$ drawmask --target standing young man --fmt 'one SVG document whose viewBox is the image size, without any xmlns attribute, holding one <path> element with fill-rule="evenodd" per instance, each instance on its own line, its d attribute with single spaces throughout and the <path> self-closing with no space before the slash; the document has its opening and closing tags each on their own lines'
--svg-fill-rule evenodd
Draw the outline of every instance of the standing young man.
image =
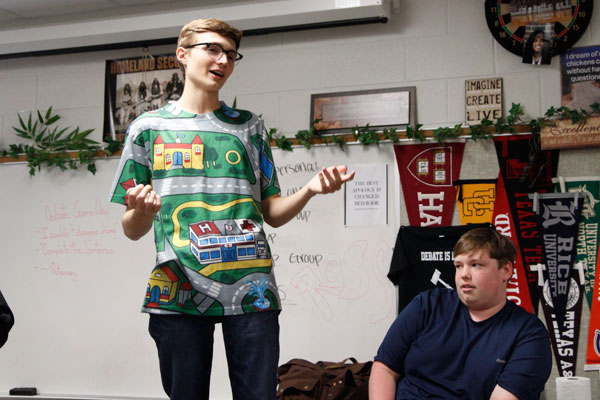
<svg viewBox="0 0 600 400">
<path fill-rule="evenodd" d="M 163 387 L 171 399 L 208 399 L 215 323 L 222 325 L 231 384 L 234 399 L 275 399 L 279 350 L 279 329 L 278 316 L 281 308 L 270 251 L 262 226 L 263 221 L 275 227 L 285 224 L 298 214 L 315 194 L 335 192 L 355 176 L 343 166 L 324 168 L 299 191 L 289 197 L 281 197 L 267 135 L 261 120 L 254 113 L 230 108 L 219 100 L 219 92 L 243 56 L 238 52 L 242 32 L 224 22 L 212 19 L 191 21 L 181 29 L 176 55 L 186 78 L 181 99 L 158 110 L 144 114 L 130 125 L 118 172 L 112 187 L 111 201 L 127 205 L 122 221 L 125 236 L 137 241 L 153 227 L 158 258 L 148 284 L 143 311 L 150 313 L 149 332 L 157 344 Z"/>
<path fill-rule="evenodd" d="M 512 274 L 516 250 L 511 240 L 490 228 L 477 228 L 464 233 L 454 247 L 455 281 L 457 289 L 431 289 L 420 294 L 405 308 L 392 325 L 378 351 L 372 369 L 369 385 L 370 400 L 435 398 L 446 399 L 490 399 L 495 400 L 538 399 L 550 374 L 552 359 L 549 335 L 541 321 L 506 298 L 506 285 Z"/>
</svg>

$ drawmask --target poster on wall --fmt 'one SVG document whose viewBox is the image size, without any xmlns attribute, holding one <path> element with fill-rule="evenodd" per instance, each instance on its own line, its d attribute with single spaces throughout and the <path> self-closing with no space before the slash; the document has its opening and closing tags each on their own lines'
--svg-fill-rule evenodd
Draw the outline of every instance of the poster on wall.
<svg viewBox="0 0 600 400">
<path fill-rule="evenodd" d="M 377 128 L 402 129 L 408 126 L 414 127 L 416 123 L 416 87 L 391 88 L 318 94 L 311 95 L 311 105 L 310 124 L 318 130 L 328 134 L 346 132 L 350 128 L 368 126 Z"/>
<path fill-rule="evenodd" d="M 179 99 L 183 91 L 183 76 L 176 58 L 175 54 L 165 54 L 161 55 L 146 55 L 139 57 L 111 60 L 106 60 L 105 95 L 104 126 L 103 135 L 104 141 L 112 140 L 123 142 L 129 124 L 144 112 L 158 109 L 169 102 Z"/>
<path fill-rule="evenodd" d="M 374 163 L 370 164 L 354 164 L 348 169 L 356 171 L 356 178 L 344 185 L 344 199 L 345 203 L 344 220 L 344 226 L 380 226 L 388 224 L 388 206 L 387 202 L 388 192 L 388 164 L 383 164 Z"/>
<path fill-rule="evenodd" d="M 569 49 L 560 56 L 561 74 L 561 105 L 576 110 L 583 109 L 587 111 L 591 110 L 590 105 L 600 101 L 600 46 L 590 46 Z"/>
<path fill-rule="evenodd" d="M 495 122 L 502 117 L 502 78 L 488 78 L 484 79 L 465 80 L 465 118 L 467 125 L 474 125 L 481 124 L 482 119 L 486 119 Z"/>
</svg>

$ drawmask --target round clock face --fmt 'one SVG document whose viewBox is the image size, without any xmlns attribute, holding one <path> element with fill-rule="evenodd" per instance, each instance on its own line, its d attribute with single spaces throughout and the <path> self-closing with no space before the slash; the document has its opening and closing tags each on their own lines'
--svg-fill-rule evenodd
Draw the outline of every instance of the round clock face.
<svg viewBox="0 0 600 400">
<path fill-rule="evenodd" d="M 593 0 L 485 0 L 485 13 L 488 26 L 495 39 L 507 50 L 517 55 L 522 56 L 529 37 L 533 32 L 542 32 L 545 38 L 552 44 L 552 56 L 560 54 L 575 44 L 585 31 L 591 18 L 593 6 Z"/>
</svg>

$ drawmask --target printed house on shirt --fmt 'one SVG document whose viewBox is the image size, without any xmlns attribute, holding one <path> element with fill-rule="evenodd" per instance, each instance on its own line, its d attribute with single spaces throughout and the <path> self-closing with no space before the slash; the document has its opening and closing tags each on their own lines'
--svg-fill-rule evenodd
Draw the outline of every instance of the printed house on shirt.
<svg viewBox="0 0 600 400">
<path fill-rule="evenodd" d="M 147 304 L 144 306 L 151 308 L 157 308 L 159 304 L 169 304 L 173 302 L 177 291 L 176 290 L 179 279 L 175 273 L 167 266 L 164 266 L 154 271 L 151 276 L 147 287 L 146 298 Z M 178 304 L 181 305 L 190 297 L 191 289 L 189 282 L 183 282 L 179 290 L 179 299 Z"/>
<path fill-rule="evenodd" d="M 181 143 L 181 139 L 177 138 L 175 143 L 165 143 L 160 135 L 154 140 L 154 151 L 153 170 L 168 170 L 176 167 L 181 168 L 204 169 L 204 145 L 198 134 L 191 143 Z"/>
<path fill-rule="evenodd" d="M 234 220 L 204 221 L 190 225 L 190 249 L 200 264 L 225 263 L 268 258 L 265 238 L 256 222 L 248 219 L 237 219 Z"/>
</svg>

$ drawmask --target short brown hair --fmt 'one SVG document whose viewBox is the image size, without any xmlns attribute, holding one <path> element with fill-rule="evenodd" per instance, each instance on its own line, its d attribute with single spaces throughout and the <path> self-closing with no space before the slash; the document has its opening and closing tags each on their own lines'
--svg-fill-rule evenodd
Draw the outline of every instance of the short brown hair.
<svg viewBox="0 0 600 400">
<path fill-rule="evenodd" d="M 453 251 L 455 256 L 479 250 L 488 250 L 490 258 L 497 260 L 500 267 L 508 262 L 514 263 L 516 256 L 516 248 L 511 239 L 499 233 L 495 229 L 487 228 L 475 228 L 463 234 L 454 247 Z"/>
<path fill-rule="evenodd" d="M 177 47 L 186 47 L 192 45 L 195 37 L 195 34 L 208 31 L 217 33 L 224 37 L 228 38 L 234 41 L 237 50 L 239 49 L 243 32 L 221 20 L 208 18 L 210 19 L 197 19 L 188 23 L 181 29 L 178 40 Z"/>
</svg>

